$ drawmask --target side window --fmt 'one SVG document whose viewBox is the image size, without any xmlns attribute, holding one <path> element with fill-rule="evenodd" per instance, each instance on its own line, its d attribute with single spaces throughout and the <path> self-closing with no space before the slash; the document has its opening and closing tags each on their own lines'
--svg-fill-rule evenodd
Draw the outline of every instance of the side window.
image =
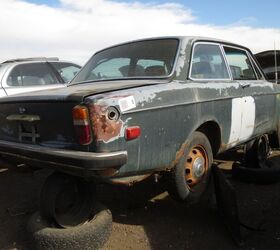
<svg viewBox="0 0 280 250">
<path fill-rule="evenodd" d="M 246 51 L 230 47 L 224 47 L 225 53 L 231 70 L 232 76 L 234 80 L 255 80 L 256 78 L 253 68 L 249 59 L 247 55 Z"/>
<path fill-rule="evenodd" d="M 50 70 L 49 66 L 46 65 L 46 63 L 32 63 L 28 64 L 24 64 L 16 66 L 11 72 L 9 76 L 8 77 L 7 84 L 10 86 L 30 86 L 45 85 L 54 84 L 58 83 L 58 81 L 51 70 Z"/>
<path fill-rule="evenodd" d="M 227 69 L 222 53 L 219 46 L 214 44 L 196 44 L 193 51 L 191 70 L 191 74 L 190 75 L 192 79 L 228 79 L 230 78 Z"/>
<path fill-rule="evenodd" d="M 11 86 L 22 86 L 22 80 L 20 70 L 20 66 L 16 66 L 11 72 L 8 77 L 7 82 L 8 85 Z"/>
<path fill-rule="evenodd" d="M 50 63 L 58 72 L 64 81 L 65 82 L 70 82 L 79 71 L 81 67 L 75 64 L 70 63 L 58 62 L 50 62 Z"/>
</svg>

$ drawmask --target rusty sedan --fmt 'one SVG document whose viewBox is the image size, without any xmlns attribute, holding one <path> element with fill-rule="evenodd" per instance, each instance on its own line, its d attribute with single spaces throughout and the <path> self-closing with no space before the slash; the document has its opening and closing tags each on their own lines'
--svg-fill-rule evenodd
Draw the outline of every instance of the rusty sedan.
<svg viewBox="0 0 280 250">
<path fill-rule="evenodd" d="M 279 86 L 265 80 L 263 73 L 250 50 L 242 46 L 221 40 L 197 37 L 161 37 L 151 39 L 139 40 L 113 46 L 97 52 L 80 71 L 66 88 L 37 92 L 0 99 L 0 150 L 1 154 L 27 164 L 52 169 L 72 178 L 74 185 L 85 185 L 86 180 L 131 184 L 153 174 L 167 177 L 167 188 L 171 196 L 178 200 L 197 201 L 207 188 L 213 157 L 229 149 L 245 144 L 258 160 L 267 156 L 269 143 L 277 147 L 279 139 Z M 54 180 L 49 186 L 48 179 L 43 194 L 46 201 L 56 206 L 59 199 L 53 193 Z M 76 211 L 83 208 L 90 195 L 84 195 L 84 188 L 80 188 Z M 45 209 L 43 213 L 63 224 L 53 209 L 44 204 Z M 74 179 L 80 180 L 75 183 Z"/>
</svg>

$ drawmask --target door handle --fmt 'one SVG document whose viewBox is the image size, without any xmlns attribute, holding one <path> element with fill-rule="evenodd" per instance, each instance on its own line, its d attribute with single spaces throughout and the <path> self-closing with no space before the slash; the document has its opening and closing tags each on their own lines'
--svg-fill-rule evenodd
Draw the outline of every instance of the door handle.
<svg viewBox="0 0 280 250">
<path fill-rule="evenodd" d="M 241 87 L 244 88 L 250 87 L 251 84 L 249 83 L 241 83 Z"/>
</svg>

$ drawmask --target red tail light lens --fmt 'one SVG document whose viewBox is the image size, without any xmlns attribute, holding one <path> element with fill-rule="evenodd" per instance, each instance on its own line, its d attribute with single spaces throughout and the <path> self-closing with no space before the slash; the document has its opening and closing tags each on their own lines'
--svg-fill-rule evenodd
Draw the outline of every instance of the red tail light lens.
<svg viewBox="0 0 280 250">
<path fill-rule="evenodd" d="M 73 122 L 76 134 L 77 137 L 80 144 L 82 145 L 86 145 L 91 143 L 92 139 L 90 124 L 89 120 L 89 116 L 87 108 L 83 106 L 79 105 L 74 107 L 72 112 L 73 114 Z"/>
<path fill-rule="evenodd" d="M 132 126 L 134 127 L 130 127 L 126 128 L 125 134 L 126 138 L 126 140 L 132 140 L 138 138 L 141 134 L 141 128 L 138 126 Z"/>
</svg>

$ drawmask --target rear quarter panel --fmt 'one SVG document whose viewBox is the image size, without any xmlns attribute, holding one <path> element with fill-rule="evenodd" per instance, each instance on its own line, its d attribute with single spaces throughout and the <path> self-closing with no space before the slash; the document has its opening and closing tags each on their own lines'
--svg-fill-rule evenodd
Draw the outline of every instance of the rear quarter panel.
<svg viewBox="0 0 280 250">
<path fill-rule="evenodd" d="M 221 144 L 226 144 L 229 138 L 231 126 L 231 110 L 232 98 L 239 95 L 239 85 L 235 83 L 226 82 L 199 83 L 174 81 L 167 84 L 161 84 L 114 92 L 93 97 L 86 98 L 87 106 L 92 107 L 93 104 L 102 107 L 116 106 L 120 111 L 121 126 L 118 129 L 119 133 L 109 139 L 100 139 L 90 146 L 92 151 L 102 152 L 124 150 L 128 150 L 128 163 L 120 168 L 119 176 L 137 174 L 170 168 L 173 166 L 180 149 L 191 133 L 197 129 L 202 124 L 208 121 L 214 121 L 219 125 L 221 133 Z M 142 132 L 140 137 L 134 140 L 126 141 L 124 134 L 125 128 L 130 126 L 140 126 Z M 120 100 L 131 96 L 135 99 L 136 107 L 122 112 L 119 105 Z"/>
</svg>

